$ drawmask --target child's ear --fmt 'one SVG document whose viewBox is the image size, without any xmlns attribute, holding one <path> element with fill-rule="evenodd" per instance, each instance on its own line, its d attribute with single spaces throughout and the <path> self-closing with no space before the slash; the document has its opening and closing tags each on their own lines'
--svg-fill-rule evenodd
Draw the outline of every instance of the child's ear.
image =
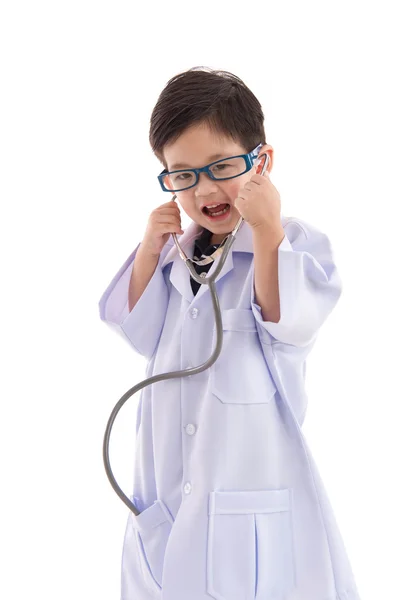
<svg viewBox="0 0 400 600">
<path fill-rule="evenodd" d="M 256 166 L 256 175 L 261 174 L 262 168 L 262 160 L 258 160 Z"/>
<path fill-rule="evenodd" d="M 261 172 L 263 161 L 260 156 L 260 158 L 255 159 L 254 165 L 256 174 L 258 174 Z"/>
<path fill-rule="evenodd" d="M 256 162 L 256 174 L 261 174 L 262 171 L 265 163 L 266 163 L 266 167 L 268 166 L 269 162 L 269 158 L 268 154 L 264 153 L 259 156 L 259 157 Z M 264 173 L 267 173 L 266 169 Z"/>
</svg>

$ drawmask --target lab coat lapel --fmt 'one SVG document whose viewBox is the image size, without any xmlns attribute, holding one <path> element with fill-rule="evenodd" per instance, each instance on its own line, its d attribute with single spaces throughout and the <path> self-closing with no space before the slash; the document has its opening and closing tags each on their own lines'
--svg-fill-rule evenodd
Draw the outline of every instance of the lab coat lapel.
<svg viewBox="0 0 400 600">
<path fill-rule="evenodd" d="M 190 302 L 192 301 L 194 296 L 191 287 L 189 273 L 184 262 L 180 257 L 179 253 L 171 236 L 172 247 L 166 255 L 161 266 L 163 269 L 168 263 L 173 262 L 170 274 L 170 281 L 183 297 Z M 193 258 L 194 243 L 195 239 L 201 235 L 202 228 L 197 223 L 192 222 L 182 235 L 178 237 L 178 241 L 188 257 Z"/>
<path fill-rule="evenodd" d="M 218 286 L 218 281 L 223 277 L 230 271 L 232 270 L 233 266 L 232 247 L 227 256 L 223 267 L 216 280 L 216 286 Z M 206 284 L 202 284 L 199 289 L 196 295 L 197 300 L 204 294 L 209 292 L 209 286 Z M 207 277 L 213 274 L 217 267 L 219 263 L 220 255 L 214 262 L 208 272 Z M 233 246 L 233 248 L 236 243 L 236 239 Z"/>
<path fill-rule="evenodd" d="M 173 262 L 170 274 L 170 281 L 183 297 L 190 302 L 195 298 L 197 300 L 205 293 L 209 292 L 209 285 L 202 284 L 195 297 L 191 287 L 189 272 L 183 260 L 180 258 L 179 253 L 172 239 L 171 238 L 172 247 L 166 255 L 161 266 L 165 267 L 168 263 Z M 253 252 L 252 234 L 251 229 L 246 222 L 243 222 L 237 234 L 232 247 L 229 252 L 224 265 L 216 280 L 216 283 L 233 269 L 233 252 Z M 197 223 L 192 222 L 183 235 L 178 238 L 181 246 L 189 258 L 193 258 L 194 243 L 195 239 L 201 235 L 202 229 Z M 220 258 L 219 256 L 208 272 L 207 276 L 211 275 L 217 267 Z"/>
</svg>

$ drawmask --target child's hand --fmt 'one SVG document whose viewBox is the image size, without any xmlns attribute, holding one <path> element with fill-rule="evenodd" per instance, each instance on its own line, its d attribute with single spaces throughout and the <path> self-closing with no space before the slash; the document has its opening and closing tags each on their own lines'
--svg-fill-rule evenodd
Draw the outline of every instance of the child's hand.
<svg viewBox="0 0 400 600">
<path fill-rule="evenodd" d="M 267 227 L 271 229 L 277 228 L 281 229 L 281 221 L 280 217 L 281 211 L 281 205 L 280 194 L 271 181 L 267 170 L 264 175 L 256 174 L 239 190 L 238 196 L 235 200 L 235 206 L 245 221 L 254 229 L 260 226 Z"/>
<path fill-rule="evenodd" d="M 176 202 L 172 200 L 170 202 L 163 204 L 151 212 L 148 222 L 144 237 L 142 241 L 142 246 L 145 246 L 147 252 L 155 256 L 159 256 L 171 233 L 182 234 L 184 233 L 181 227 L 181 221 L 180 210 Z"/>
</svg>

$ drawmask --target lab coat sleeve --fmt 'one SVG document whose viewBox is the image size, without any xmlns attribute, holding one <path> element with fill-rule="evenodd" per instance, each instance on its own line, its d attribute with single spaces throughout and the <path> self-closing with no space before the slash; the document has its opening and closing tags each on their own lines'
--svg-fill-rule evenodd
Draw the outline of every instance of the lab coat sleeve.
<svg viewBox="0 0 400 600">
<path fill-rule="evenodd" d="M 326 235 L 315 228 L 301 221 L 289 220 L 284 226 L 285 236 L 278 249 L 278 275 L 280 306 L 280 319 L 278 323 L 263 320 L 261 308 L 255 301 L 254 270 L 253 275 L 251 305 L 261 343 L 269 345 L 277 341 L 299 347 L 305 347 L 314 341 L 320 328 L 337 303 L 342 291 L 342 283 L 335 264 L 330 241 Z"/>
<path fill-rule="evenodd" d="M 136 255 L 139 248 L 140 243 L 127 259 L 112 280 L 104 292 L 99 302 L 100 318 L 115 331 L 125 337 L 136 352 L 149 360 L 155 351 L 163 326 L 167 308 L 169 293 L 161 268 L 162 260 L 166 250 L 165 247 L 161 254 L 155 271 L 141 297 L 129 313 L 128 296 L 129 284 Z"/>
</svg>

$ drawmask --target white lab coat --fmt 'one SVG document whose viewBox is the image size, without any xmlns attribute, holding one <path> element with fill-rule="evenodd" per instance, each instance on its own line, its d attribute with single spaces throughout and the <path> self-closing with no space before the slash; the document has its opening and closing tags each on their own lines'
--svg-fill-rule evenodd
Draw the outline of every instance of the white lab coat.
<svg viewBox="0 0 400 600">
<path fill-rule="evenodd" d="M 279 247 L 279 288 L 281 317 L 278 323 L 264 321 L 254 297 L 254 267 L 251 229 L 244 221 L 217 281 L 224 332 L 223 350 L 213 367 L 193 376 L 159 382 L 142 390 L 137 416 L 134 492 L 131 498 L 141 513 L 138 517 L 129 511 L 122 557 L 122 600 L 360 600 L 339 528 L 301 428 L 308 403 L 304 385 L 306 360 L 320 328 L 340 298 L 341 284 L 327 236 L 299 219 L 282 217 L 285 236 Z M 216 334 L 210 292 L 206 284 L 193 296 L 188 271 L 170 238 L 162 252 L 152 279 L 133 310 L 128 313 L 128 285 L 138 246 L 118 271 L 100 300 L 100 317 L 125 337 L 134 350 L 148 359 L 147 376 L 197 366 L 207 360 L 213 351 Z M 192 257 L 194 239 L 202 230 L 193 222 L 179 239 L 187 255 Z"/>
</svg>

